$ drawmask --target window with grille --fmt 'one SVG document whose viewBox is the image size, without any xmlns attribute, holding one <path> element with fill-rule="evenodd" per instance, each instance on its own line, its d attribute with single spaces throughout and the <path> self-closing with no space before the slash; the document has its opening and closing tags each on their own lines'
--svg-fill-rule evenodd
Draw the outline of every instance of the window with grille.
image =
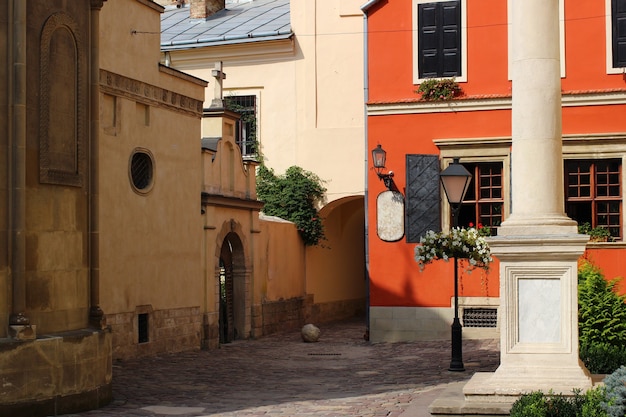
<svg viewBox="0 0 626 417">
<path fill-rule="evenodd" d="M 140 193 L 147 193 L 152 188 L 154 180 L 154 162 L 150 153 L 144 150 L 136 149 L 131 156 L 129 167 L 129 173 L 132 185 L 135 190 Z"/>
<path fill-rule="evenodd" d="M 469 187 L 462 204 L 459 216 L 459 226 L 481 225 L 492 228 L 491 233 L 495 234 L 496 229 L 503 221 L 504 202 L 503 189 L 503 164 L 500 162 L 489 162 L 485 163 L 463 163 L 466 169 L 472 174 L 472 178 Z"/>
<path fill-rule="evenodd" d="M 241 96 L 230 96 L 225 98 L 225 105 L 227 109 L 240 114 L 240 118 L 236 126 L 235 138 L 236 142 L 240 148 L 243 156 L 256 156 L 258 153 L 256 103 L 256 95 L 243 95 Z"/>
<path fill-rule="evenodd" d="M 621 188 L 621 159 L 607 159 L 605 160 L 565 160 L 565 178 L 566 212 L 569 217 L 577 221 L 579 225 L 589 223 L 592 228 L 600 227 L 608 229 L 612 238 L 621 239 L 621 209 L 622 205 Z"/>
</svg>

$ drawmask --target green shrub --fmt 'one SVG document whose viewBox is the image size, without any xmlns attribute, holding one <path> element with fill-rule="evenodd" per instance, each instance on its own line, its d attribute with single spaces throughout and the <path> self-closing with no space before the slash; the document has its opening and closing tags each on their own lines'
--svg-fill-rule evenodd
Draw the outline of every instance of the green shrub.
<svg viewBox="0 0 626 417">
<path fill-rule="evenodd" d="M 510 417 L 607 417 L 608 415 L 602 404 L 607 401 L 606 398 L 604 388 L 595 388 L 589 390 L 583 395 L 579 392 L 575 391 L 572 396 L 565 396 L 561 394 L 544 393 L 537 391 L 523 395 L 513 404 L 510 413 Z"/>
<path fill-rule="evenodd" d="M 607 343 L 582 343 L 581 341 L 580 346 L 579 356 L 589 371 L 595 374 L 608 374 L 617 369 L 622 365 L 626 363 L 626 347 L 615 346 Z"/>
<path fill-rule="evenodd" d="M 621 279 L 620 277 L 607 282 L 599 269 L 590 262 L 584 262 L 578 272 L 579 318 L 579 343 L 581 359 L 592 373 L 611 373 L 621 365 L 625 365 L 626 339 L 626 310 L 625 297 L 620 295 L 616 291 L 616 286 Z"/>
<path fill-rule="evenodd" d="M 622 417 L 626 416 L 626 366 L 622 366 L 604 379 L 605 388 L 606 392 L 603 404 L 608 413 L 608 416 L 613 417 Z"/>
<path fill-rule="evenodd" d="M 522 395 L 512 406 L 510 413 L 510 417 L 547 417 L 548 407 L 545 395 L 541 392 L 537 391 L 529 394 Z"/>
<path fill-rule="evenodd" d="M 257 174 L 257 193 L 259 200 L 264 202 L 263 212 L 268 215 L 282 218 L 295 223 L 300 235 L 306 245 L 316 245 L 325 239 L 322 221 L 318 213 L 317 206 L 323 199 L 326 189 L 322 185 L 322 180 L 316 175 L 299 167 L 295 166 L 288 168 L 284 175 L 279 176 L 275 175 L 273 170 L 261 164 Z"/>
</svg>

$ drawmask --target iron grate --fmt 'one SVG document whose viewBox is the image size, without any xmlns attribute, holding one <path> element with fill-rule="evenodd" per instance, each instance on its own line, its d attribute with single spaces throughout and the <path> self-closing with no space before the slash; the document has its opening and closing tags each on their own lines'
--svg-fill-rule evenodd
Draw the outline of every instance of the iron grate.
<svg viewBox="0 0 626 417">
<path fill-rule="evenodd" d="M 493 328 L 497 327 L 497 309 L 493 308 L 463 308 L 463 327 L 486 328 Z"/>
<path fill-rule="evenodd" d="M 140 190 L 144 190 L 150 186 L 152 182 L 153 172 L 153 165 L 151 157 L 146 153 L 142 152 L 138 152 L 133 155 L 131 161 L 131 178 L 135 187 Z"/>
</svg>

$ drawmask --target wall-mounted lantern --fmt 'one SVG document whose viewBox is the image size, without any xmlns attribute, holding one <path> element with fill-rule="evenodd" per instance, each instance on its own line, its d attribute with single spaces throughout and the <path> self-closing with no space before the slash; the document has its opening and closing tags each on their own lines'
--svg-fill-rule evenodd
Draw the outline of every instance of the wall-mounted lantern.
<svg viewBox="0 0 626 417">
<path fill-rule="evenodd" d="M 391 170 L 387 174 L 383 174 L 382 171 L 385 167 L 386 159 L 386 152 L 379 143 L 376 148 L 372 150 L 372 157 L 373 165 L 379 179 L 383 181 L 387 189 L 392 190 L 393 186 L 393 178 L 394 174 Z"/>
<path fill-rule="evenodd" d="M 376 148 L 372 150 L 372 157 L 373 165 L 379 179 L 383 181 L 387 190 L 379 193 L 377 197 L 377 234 L 382 241 L 393 242 L 400 240 L 404 235 L 404 196 L 398 191 L 393 179 L 394 174 L 390 170 L 387 174 L 382 173 L 386 162 L 386 152 L 379 143 Z"/>
</svg>

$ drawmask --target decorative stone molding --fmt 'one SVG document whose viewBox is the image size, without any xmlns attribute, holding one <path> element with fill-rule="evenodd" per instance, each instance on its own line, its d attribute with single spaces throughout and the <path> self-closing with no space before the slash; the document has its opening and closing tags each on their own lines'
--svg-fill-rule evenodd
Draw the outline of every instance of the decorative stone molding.
<svg viewBox="0 0 626 417">
<path fill-rule="evenodd" d="M 442 102 L 435 102 L 421 101 L 417 98 L 394 102 L 371 102 L 367 104 L 367 116 L 409 114 L 416 114 L 473 111 L 510 110 L 512 107 L 511 96 L 481 96 L 479 97 L 469 97 Z M 626 103 L 626 90 L 611 90 L 609 91 L 578 91 L 562 93 L 562 107 L 577 107 L 607 105 L 618 105 Z"/>
<path fill-rule="evenodd" d="M 203 101 L 199 100 L 150 84 L 101 69 L 100 72 L 100 83 L 101 91 L 112 95 L 125 97 L 129 99 L 149 105 L 168 108 L 170 110 L 182 113 L 189 114 L 198 118 L 202 116 Z"/>
<path fill-rule="evenodd" d="M 77 23 L 66 13 L 57 13 L 50 16 L 43 27 L 40 44 L 41 67 L 40 78 L 40 181 L 44 183 L 82 187 L 85 179 L 86 137 L 88 133 L 86 128 L 87 90 L 87 58 L 85 54 L 86 45 Z"/>
</svg>

